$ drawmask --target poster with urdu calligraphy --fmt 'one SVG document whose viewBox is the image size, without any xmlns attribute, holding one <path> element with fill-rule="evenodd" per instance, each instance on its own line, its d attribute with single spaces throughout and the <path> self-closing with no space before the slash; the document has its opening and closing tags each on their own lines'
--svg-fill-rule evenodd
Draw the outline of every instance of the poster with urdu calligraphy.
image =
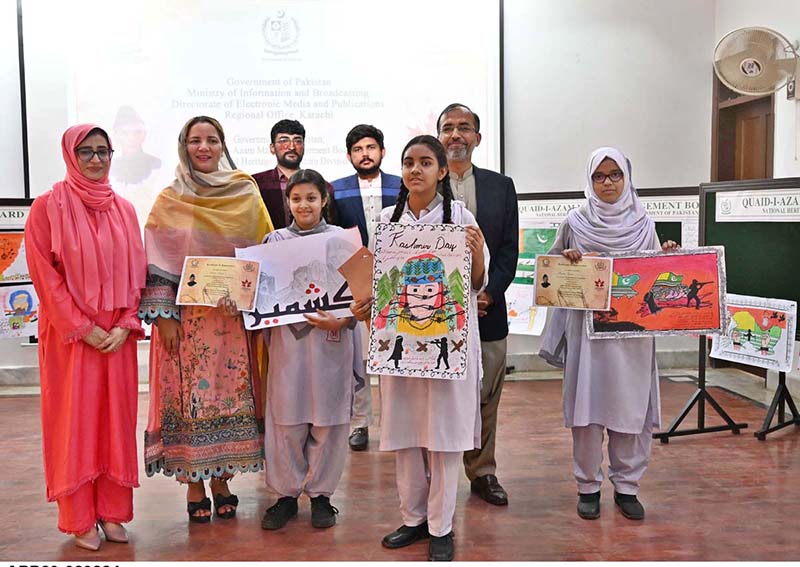
<svg viewBox="0 0 800 567">
<path fill-rule="evenodd" d="M 306 321 L 304 314 L 314 314 L 318 309 L 329 312 L 338 317 L 352 316 L 349 307 L 353 299 L 346 280 L 338 270 L 362 245 L 360 234 L 357 228 L 344 230 L 330 230 L 322 233 L 277 241 L 245 248 L 236 249 L 236 258 L 259 261 L 261 266 L 259 286 L 254 311 L 243 313 L 246 328 L 252 330 Z"/>
<path fill-rule="evenodd" d="M 10 338 L 36 336 L 38 331 L 39 307 L 38 297 L 32 284 L 0 286 L 0 303 L 2 307 L 2 317 L 0 317 L 0 338 Z"/>
<path fill-rule="evenodd" d="M 31 280 L 25 255 L 24 233 L 21 231 L 14 231 L 12 232 L 0 232 L 0 283 L 19 282 L 30 282 Z"/>
<path fill-rule="evenodd" d="M 368 352 L 368 372 L 378 374 L 443 379 L 464 379 L 467 360 L 471 256 L 463 226 L 448 224 L 422 224 L 378 223 L 375 236 L 372 315 Z"/>
<path fill-rule="evenodd" d="M 791 372 L 794 349 L 794 339 L 796 328 L 797 303 L 794 301 L 746 296 L 728 293 L 726 297 L 726 305 L 725 320 L 722 334 L 714 336 L 712 342 L 711 357 L 784 372 Z"/>
<path fill-rule="evenodd" d="M 617 338 L 668 335 L 689 335 L 719 333 L 724 317 L 724 300 L 725 280 L 723 247 L 703 247 L 668 253 L 656 251 L 614 254 L 610 311 L 587 312 L 587 325 L 590 338 Z"/>
</svg>

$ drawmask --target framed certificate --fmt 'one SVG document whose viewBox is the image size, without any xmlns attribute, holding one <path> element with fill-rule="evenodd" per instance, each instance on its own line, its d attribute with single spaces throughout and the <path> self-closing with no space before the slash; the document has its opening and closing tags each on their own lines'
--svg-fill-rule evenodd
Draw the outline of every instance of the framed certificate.
<svg viewBox="0 0 800 567">
<path fill-rule="evenodd" d="M 226 257 L 210 257 L 186 256 L 178 289 L 176 304 L 181 305 L 195 305 L 216 306 L 220 298 L 227 297 L 235 301 L 239 311 L 252 311 L 255 306 L 256 293 L 258 289 L 260 270 L 260 262 L 253 260 L 244 260 Z"/>
<path fill-rule="evenodd" d="M 535 284 L 535 305 L 540 306 L 556 307 L 569 309 L 592 310 L 604 311 L 610 308 L 613 259 L 595 256 L 584 256 L 577 264 L 560 255 L 540 255 L 536 257 Z"/>
</svg>

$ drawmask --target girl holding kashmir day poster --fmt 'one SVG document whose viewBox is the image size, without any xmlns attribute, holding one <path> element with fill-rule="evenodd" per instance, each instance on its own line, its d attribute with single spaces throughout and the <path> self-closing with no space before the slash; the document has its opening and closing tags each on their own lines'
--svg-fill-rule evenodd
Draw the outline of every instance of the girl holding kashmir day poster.
<svg viewBox="0 0 800 567">
<path fill-rule="evenodd" d="M 261 526 L 268 530 L 280 529 L 298 513 L 298 497 L 304 493 L 309 496 L 311 504 L 311 525 L 316 528 L 333 527 L 339 511 L 329 502 L 343 472 L 347 453 L 354 373 L 364 374 L 360 342 L 353 317 L 338 318 L 319 308 L 315 314 L 304 314 L 307 321 L 263 329 L 269 357 L 265 419 L 266 480 L 270 489 L 280 495 L 276 503 L 265 511 Z M 289 178 L 285 191 L 291 216 L 291 225 L 268 235 L 265 242 L 272 243 L 318 234 L 344 231 L 340 227 L 328 224 L 325 217 L 330 201 L 326 182 L 318 172 L 308 169 L 298 171 Z"/>
<path fill-rule="evenodd" d="M 660 427 L 660 400 L 654 338 L 589 339 L 582 310 L 555 309 L 544 338 L 540 355 L 551 364 L 564 368 L 563 401 L 565 425 L 572 430 L 574 471 L 579 493 L 577 512 L 582 519 L 594 519 L 600 516 L 600 489 L 603 478 L 601 467 L 604 430 L 608 432 L 609 478 L 614 486 L 614 501 L 625 518 L 636 520 L 644 519 L 644 509 L 637 496 L 640 482 L 649 462 L 653 427 Z M 670 239 L 661 246 L 656 233 L 655 224 L 644 208 L 632 183 L 630 162 L 618 149 L 603 146 L 590 155 L 585 191 L 586 201 L 580 208 L 571 210 L 559 228 L 555 242 L 548 254 L 561 254 L 575 263 L 585 254 L 648 250 L 675 250 L 679 245 Z"/>
<path fill-rule="evenodd" d="M 452 524 L 455 510 L 458 481 L 461 472 L 463 452 L 480 446 L 480 398 L 481 358 L 477 316 L 468 317 L 467 365 L 464 380 L 430 379 L 407 376 L 381 376 L 381 412 L 382 418 L 380 450 L 396 452 L 396 479 L 403 525 L 383 538 L 382 545 L 388 548 L 400 548 L 430 537 L 428 556 L 431 560 L 452 560 L 454 555 Z M 444 147 L 437 138 L 427 135 L 416 137 L 409 141 L 402 153 L 402 183 L 396 205 L 382 210 L 381 221 L 411 224 L 458 224 L 466 226 L 466 240 L 472 255 L 471 282 L 468 298 L 471 313 L 477 313 L 477 295 L 487 284 L 489 253 L 475 219 L 462 202 L 453 199 Z M 372 299 L 354 302 L 350 308 L 360 321 L 369 318 Z M 432 270 L 438 269 L 431 260 L 428 267 Z M 436 192 L 440 184 L 442 193 Z"/>
<path fill-rule="evenodd" d="M 233 166 L 227 151 L 223 129 L 215 119 L 199 115 L 189 120 L 180 131 L 178 147 L 179 161 L 174 182 L 159 194 L 144 228 L 148 270 L 147 283 L 138 316 L 153 324 L 150 360 L 150 409 L 145 438 L 145 464 L 148 477 L 160 471 L 187 485 L 187 510 L 190 522 L 207 523 L 211 520 L 211 501 L 206 497 L 204 481 L 209 481 L 217 519 L 234 518 L 239 499 L 228 490 L 227 482 L 235 472 L 255 472 L 263 469 L 263 455 L 257 426 L 252 377 L 252 358 L 242 317 L 232 301 L 222 297 L 217 307 L 176 304 L 176 294 L 185 256 L 234 256 L 234 249 L 258 244 L 273 227 L 253 178 Z"/>
</svg>

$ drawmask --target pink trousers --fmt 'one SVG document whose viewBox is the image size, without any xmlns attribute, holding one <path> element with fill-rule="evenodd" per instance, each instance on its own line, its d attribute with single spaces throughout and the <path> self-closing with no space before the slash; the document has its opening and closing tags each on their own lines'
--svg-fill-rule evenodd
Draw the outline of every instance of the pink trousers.
<svg viewBox="0 0 800 567">
<path fill-rule="evenodd" d="M 92 482 L 88 482 L 80 486 L 76 491 L 57 500 L 59 511 L 58 526 L 60 531 L 71 534 L 80 534 L 84 533 L 93 527 L 98 518 L 108 522 L 123 523 L 131 521 L 133 517 L 133 488 L 122 486 L 109 479 L 105 475 L 101 475 Z"/>
</svg>

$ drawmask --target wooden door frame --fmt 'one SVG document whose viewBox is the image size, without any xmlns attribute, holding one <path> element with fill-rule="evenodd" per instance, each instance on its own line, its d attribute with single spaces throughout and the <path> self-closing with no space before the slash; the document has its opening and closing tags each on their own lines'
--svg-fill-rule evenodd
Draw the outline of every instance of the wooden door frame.
<svg viewBox="0 0 800 567">
<path fill-rule="evenodd" d="M 768 160 L 767 167 L 767 177 L 771 179 L 773 175 L 774 159 L 774 127 L 775 105 L 775 95 L 759 96 L 755 96 L 741 95 L 731 99 L 720 102 L 721 82 L 712 68 L 712 130 L 711 165 L 710 180 L 713 182 L 719 181 L 718 177 L 719 157 L 719 133 L 720 111 L 721 110 L 744 104 L 769 97 L 772 110 L 772 119 L 769 123 L 768 128 L 768 145 L 772 154 L 772 159 Z"/>
</svg>

